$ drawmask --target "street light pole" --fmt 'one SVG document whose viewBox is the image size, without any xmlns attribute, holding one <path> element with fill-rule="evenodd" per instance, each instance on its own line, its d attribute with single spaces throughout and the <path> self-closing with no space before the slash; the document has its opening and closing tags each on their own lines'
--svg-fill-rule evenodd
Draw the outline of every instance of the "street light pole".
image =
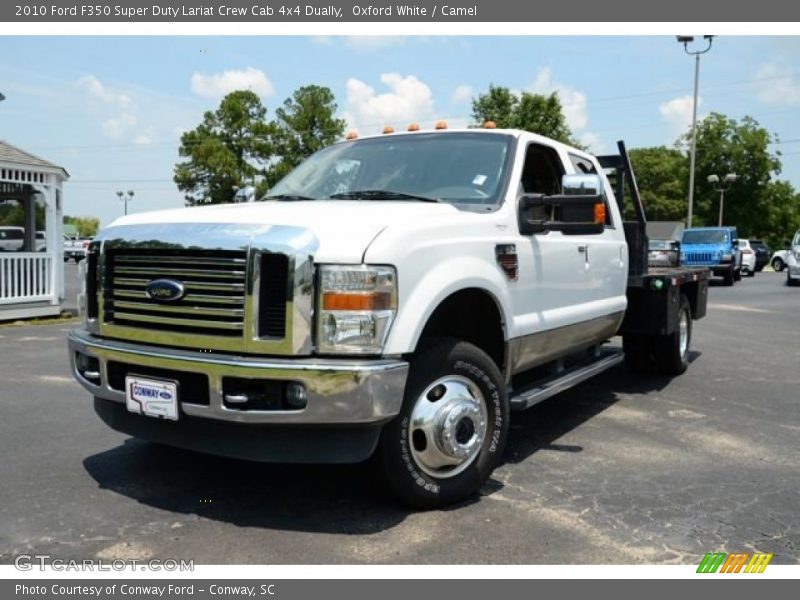
<svg viewBox="0 0 800 600">
<path fill-rule="evenodd" d="M 726 191 L 730 189 L 731 185 L 736 181 L 737 177 L 736 173 L 729 173 L 721 179 L 718 175 L 714 174 L 708 176 L 707 181 L 712 184 L 718 184 L 713 187 L 720 195 L 718 225 L 721 228 L 723 224 L 724 200 L 724 195 Z"/>
<path fill-rule="evenodd" d="M 126 193 L 122 191 L 117 191 L 116 194 L 120 200 L 124 200 L 124 215 L 128 215 L 128 202 L 133 200 L 134 194 L 134 190 L 130 190 Z"/>
<path fill-rule="evenodd" d="M 713 43 L 713 36 L 707 34 L 704 38 L 708 44 L 705 49 L 697 51 L 688 51 L 688 44 L 694 41 L 694 36 L 676 36 L 678 42 L 683 44 L 685 53 L 695 57 L 695 65 L 692 120 L 692 130 L 690 152 L 690 165 L 688 195 L 687 224 L 687 228 L 692 226 L 696 152 L 697 122 L 697 115 L 699 79 L 700 55 L 709 51 Z"/>
</svg>

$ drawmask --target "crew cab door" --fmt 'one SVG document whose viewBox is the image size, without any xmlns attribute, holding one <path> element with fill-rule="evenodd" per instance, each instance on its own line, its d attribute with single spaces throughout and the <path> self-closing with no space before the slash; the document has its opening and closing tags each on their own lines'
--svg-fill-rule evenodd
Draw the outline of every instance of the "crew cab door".
<svg viewBox="0 0 800 600">
<path fill-rule="evenodd" d="M 623 311 L 626 301 L 627 253 L 622 229 L 615 203 L 606 201 L 608 221 L 603 233 L 571 233 L 552 231 L 523 235 L 518 247 L 519 263 L 519 280 L 511 294 L 520 336 L 531 336 L 562 328 L 566 336 L 587 323 Z M 573 166 L 566 152 L 539 142 L 527 145 L 521 177 L 519 196 L 526 194 L 554 195 L 561 193 L 561 179 L 564 174 L 585 172 Z M 561 341 L 553 339 L 551 343 L 558 345 Z M 597 168 L 590 160 L 590 167 Z M 610 192 L 606 182 L 606 194 Z"/>
</svg>

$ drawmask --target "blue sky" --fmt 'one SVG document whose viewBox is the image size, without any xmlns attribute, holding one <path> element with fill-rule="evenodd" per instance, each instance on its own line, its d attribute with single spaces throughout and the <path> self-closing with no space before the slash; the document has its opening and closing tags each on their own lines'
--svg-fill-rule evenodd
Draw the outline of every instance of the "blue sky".
<svg viewBox="0 0 800 600">
<path fill-rule="evenodd" d="M 8 97 L 0 106 L 0 138 L 64 166 L 72 175 L 65 194 L 65 213 L 98 216 L 105 225 L 123 212 L 116 190 L 134 190 L 130 212 L 182 206 L 182 196 L 171 181 L 181 131 L 195 127 L 205 110 L 214 109 L 226 91 L 247 86 L 260 94 L 272 117 L 275 108 L 299 86 L 310 83 L 330 86 L 337 98 L 340 114 L 362 133 L 373 132 L 387 123 L 402 126 L 414 120 L 429 128 L 440 117 L 455 125 L 469 123 L 470 98 L 495 83 L 517 90 L 559 92 L 574 133 L 597 152 L 612 150 L 616 139 L 625 139 L 629 147 L 671 144 L 690 120 L 693 63 L 671 36 L 585 37 L 190 37 L 0 37 L 0 91 Z M 714 110 L 738 118 L 748 113 L 786 142 L 773 148 L 784 152 L 782 176 L 800 189 L 800 142 L 800 92 L 800 37 L 719 37 L 701 63 L 700 116 Z"/>
</svg>

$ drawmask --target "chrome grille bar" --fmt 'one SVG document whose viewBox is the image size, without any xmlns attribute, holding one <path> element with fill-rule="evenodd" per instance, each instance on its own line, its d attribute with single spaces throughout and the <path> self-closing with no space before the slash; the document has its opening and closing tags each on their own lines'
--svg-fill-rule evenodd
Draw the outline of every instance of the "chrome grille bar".
<svg viewBox="0 0 800 600">
<path fill-rule="evenodd" d="M 247 277 L 247 258 L 245 252 L 229 251 L 194 251 L 145 250 L 140 252 L 126 248 L 107 253 L 105 266 L 108 284 L 104 296 L 104 321 L 111 325 L 166 332 L 219 337 L 243 336 L 245 328 Z M 145 291 L 149 283 L 159 279 L 170 279 L 183 286 L 184 295 L 176 300 L 165 302 L 150 298 Z"/>
</svg>

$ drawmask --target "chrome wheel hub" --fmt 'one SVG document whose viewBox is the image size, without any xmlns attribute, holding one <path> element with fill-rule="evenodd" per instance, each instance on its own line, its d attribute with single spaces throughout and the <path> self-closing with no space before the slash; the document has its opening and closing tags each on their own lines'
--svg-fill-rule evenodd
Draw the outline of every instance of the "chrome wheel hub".
<svg viewBox="0 0 800 600">
<path fill-rule="evenodd" d="M 412 411 L 409 430 L 409 444 L 414 461 L 421 470 L 430 476 L 438 478 L 446 478 L 454 476 L 466 469 L 476 458 L 486 437 L 487 421 L 487 410 L 484 396 L 474 382 L 462 376 L 450 375 L 441 378 L 430 384 L 418 398 Z"/>
<path fill-rule="evenodd" d="M 682 311 L 679 323 L 679 349 L 681 357 L 685 356 L 688 350 L 689 336 L 689 326 L 687 313 L 686 311 Z"/>
</svg>

